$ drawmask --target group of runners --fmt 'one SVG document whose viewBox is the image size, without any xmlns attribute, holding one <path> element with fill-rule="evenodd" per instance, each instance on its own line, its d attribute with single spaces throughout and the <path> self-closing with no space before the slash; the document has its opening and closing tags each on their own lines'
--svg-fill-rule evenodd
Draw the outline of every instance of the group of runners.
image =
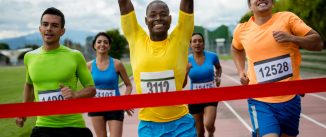
<svg viewBox="0 0 326 137">
<path fill-rule="evenodd" d="M 189 75 L 191 90 L 199 90 L 205 88 L 216 88 L 220 86 L 222 70 L 217 54 L 204 50 L 205 40 L 202 34 L 194 32 L 194 0 L 180 0 L 179 18 L 175 30 L 168 34 L 172 18 L 170 14 L 169 8 L 165 2 L 157 0 L 150 2 L 146 9 L 145 23 L 148 27 L 149 36 L 138 23 L 131 0 L 118 0 L 121 16 L 122 31 L 129 44 L 130 58 L 137 94 L 144 94 L 181 91 L 186 84 Z M 45 10 L 41 17 L 39 30 L 43 40 L 43 45 L 39 48 L 26 54 L 24 58 L 24 63 L 26 67 L 26 83 L 24 89 L 23 102 L 35 102 L 94 97 L 120 96 L 118 81 L 119 75 L 126 86 L 125 95 L 131 94 L 132 86 L 122 62 L 109 56 L 108 55 L 113 39 L 102 31 L 95 36 L 92 46 L 96 53 L 96 58 L 87 63 L 80 52 L 66 47 L 58 42 L 65 31 L 65 21 L 64 14 L 59 10 L 53 7 Z M 291 12 L 272 13 L 273 0 L 248 0 L 248 4 L 253 15 L 248 21 L 237 26 L 231 46 L 233 58 L 243 85 L 296 80 L 300 79 L 299 68 L 301 59 L 299 48 L 310 50 L 321 50 L 324 46 L 318 33 L 304 23 L 301 19 Z M 139 115 L 138 137 L 204 137 L 206 130 L 209 137 L 214 137 L 216 113 L 218 102 L 209 103 L 140 108 Z M 299 133 L 298 129 L 301 109 L 300 96 L 294 95 L 248 99 L 249 112 L 254 129 L 253 136 L 266 137 L 296 137 Z M 86 127 L 81 114 L 70 114 L 66 115 L 38 116 L 35 126 L 32 131 L 31 137 L 89 137 L 93 136 L 90 130 Z M 110 137 L 122 137 L 124 111 L 131 117 L 134 110 L 122 110 L 120 111 L 94 112 L 88 114 L 91 120 L 97 137 L 107 137 L 106 127 L 109 126 Z M 16 123 L 19 127 L 23 127 L 26 117 L 16 118 Z M 77 92 L 77 83 L 78 79 L 84 88 Z M 192 49 L 192 54 L 188 55 L 189 44 Z M 248 63 L 248 71 L 245 70 L 245 63 L 246 59 Z M 163 88 L 153 88 L 159 85 Z"/>
</svg>

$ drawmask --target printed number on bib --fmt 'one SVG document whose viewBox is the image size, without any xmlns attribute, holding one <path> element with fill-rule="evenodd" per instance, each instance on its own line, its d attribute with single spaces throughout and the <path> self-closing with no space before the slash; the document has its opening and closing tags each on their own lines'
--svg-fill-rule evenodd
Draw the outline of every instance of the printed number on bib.
<svg viewBox="0 0 326 137">
<path fill-rule="evenodd" d="M 285 55 L 269 59 L 257 62 L 254 63 L 254 68 L 256 76 L 258 83 L 262 83 L 273 82 L 279 81 L 290 77 L 293 76 L 292 66 L 290 57 L 287 53 L 287 55 Z"/>
<path fill-rule="evenodd" d="M 215 86 L 214 81 L 209 81 L 211 82 L 201 83 L 193 83 L 193 89 L 199 89 L 214 88 Z"/>
<path fill-rule="evenodd" d="M 115 91 L 116 90 L 102 89 L 96 89 L 96 96 L 94 96 L 98 98 L 101 97 L 105 97 L 116 96 Z"/>
<path fill-rule="evenodd" d="M 39 98 L 39 102 L 55 101 L 64 100 L 64 98 L 60 90 L 59 89 L 57 90 L 41 91 L 38 93 Z"/>
<path fill-rule="evenodd" d="M 141 86 L 142 92 L 143 94 L 154 93 L 161 93 L 165 92 L 174 91 L 176 90 L 174 74 L 174 71 L 170 70 L 166 71 L 158 72 L 142 72 L 140 73 L 141 81 Z"/>
</svg>

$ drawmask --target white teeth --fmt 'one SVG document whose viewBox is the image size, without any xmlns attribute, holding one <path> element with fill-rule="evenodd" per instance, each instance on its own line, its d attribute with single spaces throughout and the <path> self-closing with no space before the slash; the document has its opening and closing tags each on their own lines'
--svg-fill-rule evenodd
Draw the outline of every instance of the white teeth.
<svg viewBox="0 0 326 137">
<path fill-rule="evenodd" d="M 163 24 L 157 24 L 155 25 L 153 26 L 155 27 L 163 27 Z"/>
<path fill-rule="evenodd" d="M 261 3 L 257 6 L 266 6 L 268 4 L 264 3 Z"/>
</svg>

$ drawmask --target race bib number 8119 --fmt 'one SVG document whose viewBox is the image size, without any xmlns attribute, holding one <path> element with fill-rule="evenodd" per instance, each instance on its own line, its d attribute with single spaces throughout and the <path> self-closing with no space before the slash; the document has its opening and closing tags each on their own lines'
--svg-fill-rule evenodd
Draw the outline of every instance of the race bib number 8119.
<svg viewBox="0 0 326 137">
<path fill-rule="evenodd" d="M 257 62 L 254 63 L 254 68 L 256 76 L 258 83 L 262 83 L 273 82 L 279 81 L 293 76 L 293 73 L 291 59 L 288 53 L 287 55 L 285 55 L 269 59 Z"/>
<path fill-rule="evenodd" d="M 164 92 L 175 91 L 176 90 L 174 74 L 174 71 L 170 70 L 166 71 L 158 72 L 142 72 L 140 73 L 141 83 L 142 94 L 155 93 L 160 93 Z"/>
</svg>

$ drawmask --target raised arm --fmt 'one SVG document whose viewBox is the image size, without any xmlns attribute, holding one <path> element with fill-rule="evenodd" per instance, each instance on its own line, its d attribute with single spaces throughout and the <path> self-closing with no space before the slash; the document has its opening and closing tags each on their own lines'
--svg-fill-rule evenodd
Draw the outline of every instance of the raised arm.
<svg viewBox="0 0 326 137">
<path fill-rule="evenodd" d="M 120 11 L 121 15 L 125 15 L 135 10 L 134 9 L 132 2 L 130 1 L 132 0 L 118 0 L 119 5 L 120 9 Z"/>
<path fill-rule="evenodd" d="M 194 10 L 194 4 L 193 0 L 181 0 L 180 6 L 180 10 L 184 12 L 192 14 Z"/>
</svg>

